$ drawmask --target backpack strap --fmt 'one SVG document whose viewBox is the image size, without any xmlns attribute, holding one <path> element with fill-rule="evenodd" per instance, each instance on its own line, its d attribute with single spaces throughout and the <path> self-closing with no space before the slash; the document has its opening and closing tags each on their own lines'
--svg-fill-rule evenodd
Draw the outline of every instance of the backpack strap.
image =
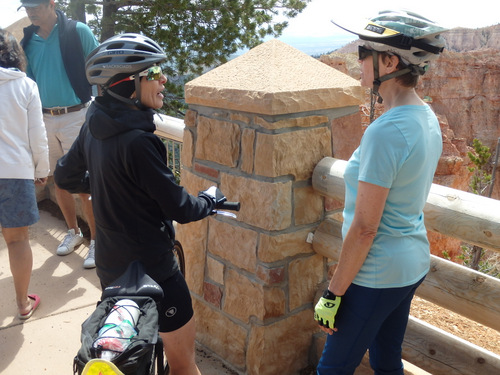
<svg viewBox="0 0 500 375">
<path fill-rule="evenodd" d="M 24 49 L 25 49 L 33 34 L 38 31 L 39 27 L 32 24 L 24 28 L 23 29 L 23 37 L 20 43 L 21 47 Z"/>
<path fill-rule="evenodd" d="M 81 40 L 76 30 L 77 21 L 68 19 L 62 11 L 56 10 L 59 28 L 59 39 L 62 58 L 68 78 L 69 78 L 71 85 L 76 94 L 80 99 L 82 104 L 87 103 L 91 98 L 91 86 L 87 80 L 85 70 L 85 57 L 83 52 L 83 48 Z"/>
</svg>

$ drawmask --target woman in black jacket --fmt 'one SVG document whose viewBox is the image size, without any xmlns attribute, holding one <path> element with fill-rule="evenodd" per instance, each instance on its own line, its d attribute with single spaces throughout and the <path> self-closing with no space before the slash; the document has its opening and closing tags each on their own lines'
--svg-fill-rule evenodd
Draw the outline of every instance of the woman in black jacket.
<svg viewBox="0 0 500 375">
<path fill-rule="evenodd" d="M 58 186 L 73 193 L 85 191 L 91 193 L 96 226 L 96 261 L 97 273 L 104 288 L 120 276 L 131 262 L 137 260 L 142 262 L 146 271 L 163 289 L 165 296 L 160 306 L 160 332 L 172 374 L 200 374 L 195 362 L 194 340 L 195 336 L 195 326 L 190 293 L 172 252 L 174 237 L 173 220 L 183 223 L 199 220 L 211 214 L 216 205 L 216 197 L 225 199 L 215 186 L 195 197 L 176 183 L 172 171 L 166 166 L 167 154 L 162 141 L 155 135 L 154 110 L 162 107 L 164 84 L 168 81 L 158 65 L 166 59 L 166 55 L 158 44 L 148 38 L 138 34 L 121 34 L 107 40 L 89 55 L 86 65 L 87 78 L 91 84 L 101 85 L 104 95 L 97 98 L 88 110 L 86 121 L 77 139 L 68 154 L 59 160 L 55 173 L 55 180 Z"/>
</svg>

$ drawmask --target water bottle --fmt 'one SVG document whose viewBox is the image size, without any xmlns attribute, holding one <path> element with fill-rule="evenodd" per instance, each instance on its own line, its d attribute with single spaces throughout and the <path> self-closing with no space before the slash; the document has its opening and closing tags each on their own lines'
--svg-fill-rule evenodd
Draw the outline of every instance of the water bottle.
<svg viewBox="0 0 500 375">
<path fill-rule="evenodd" d="M 140 311 L 138 305 L 133 301 L 128 299 L 124 299 L 116 302 L 111 311 L 106 318 L 104 326 L 99 331 L 98 336 L 93 346 L 101 349 L 101 359 L 111 360 L 126 349 L 131 342 L 131 339 L 138 334 L 135 329 Z"/>
<path fill-rule="evenodd" d="M 119 325 L 122 321 L 126 320 L 130 321 L 134 328 L 137 324 L 137 320 L 139 316 L 140 312 L 138 305 L 133 301 L 129 299 L 121 299 L 116 302 L 105 321 L 105 324 L 114 324 Z"/>
</svg>

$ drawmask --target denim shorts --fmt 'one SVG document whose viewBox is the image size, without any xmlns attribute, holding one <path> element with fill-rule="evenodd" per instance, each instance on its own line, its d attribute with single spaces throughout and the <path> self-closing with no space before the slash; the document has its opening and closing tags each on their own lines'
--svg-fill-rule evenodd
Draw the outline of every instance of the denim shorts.
<svg viewBox="0 0 500 375">
<path fill-rule="evenodd" d="M 39 215 L 36 198 L 34 180 L 24 179 L 0 179 L 0 225 L 4 228 L 13 228 L 29 226 L 35 223 L 39 220 Z"/>
</svg>

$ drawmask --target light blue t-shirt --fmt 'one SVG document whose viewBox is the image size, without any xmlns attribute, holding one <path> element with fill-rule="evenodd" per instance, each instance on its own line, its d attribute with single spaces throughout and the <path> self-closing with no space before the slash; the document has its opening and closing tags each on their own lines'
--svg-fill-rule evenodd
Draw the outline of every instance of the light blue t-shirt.
<svg viewBox="0 0 500 375">
<path fill-rule="evenodd" d="M 41 101 L 44 108 L 61 107 L 71 106 L 80 104 L 80 100 L 73 90 L 65 69 L 60 49 L 58 25 L 56 24 L 47 39 L 41 38 L 38 34 L 34 33 L 27 46 L 25 52 L 29 63 L 27 67 L 27 75 L 31 78 L 36 81 L 39 89 Z M 78 21 L 76 29 L 82 43 L 83 51 L 83 55 L 86 56 L 99 45 L 97 40 L 88 26 Z"/>
<path fill-rule="evenodd" d="M 352 283 L 362 286 L 374 288 L 385 288 L 409 286 L 420 280 L 429 271 L 430 259 L 429 243 L 424 222 L 423 211 L 442 150 L 442 139 L 439 123 L 435 115 L 428 105 L 407 105 L 393 108 L 381 116 L 368 127 L 363 136 L 360 145 L 350 158 L 344 174 L 346 193 L 344 213 L 343 236 L 345 236 L 353 220 L 358 184 L 359 180 L 390 189 L 379 227 L 371 249 L 361 269 Z"/>
</svg>

